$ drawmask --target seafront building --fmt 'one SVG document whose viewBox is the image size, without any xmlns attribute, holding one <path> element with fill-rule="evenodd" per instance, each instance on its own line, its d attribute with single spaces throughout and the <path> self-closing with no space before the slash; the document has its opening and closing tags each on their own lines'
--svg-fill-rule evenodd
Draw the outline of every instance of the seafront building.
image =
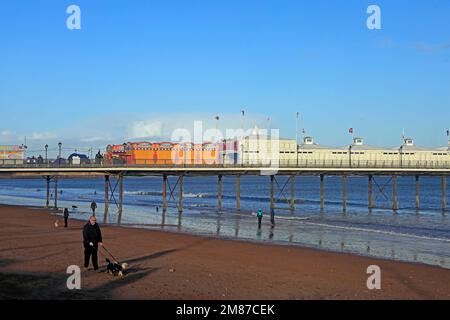
<svg viewBox="0 0 450 320">
<path fill-rule="evenodd" d="M 0 164 L 9 165 L 22 164 L 25 156 L 25 148 L 24 146 L 12 145 L 1 145 L 0 148 Z"/>
</svg>

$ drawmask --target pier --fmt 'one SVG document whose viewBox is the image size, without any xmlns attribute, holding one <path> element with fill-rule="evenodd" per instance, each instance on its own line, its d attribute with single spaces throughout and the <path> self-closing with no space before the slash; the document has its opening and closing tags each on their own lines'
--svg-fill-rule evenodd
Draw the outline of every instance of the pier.
<svg viewBox="0 0 450 320">
<path fill-rule="evenodd" d="M 0 178 L 44 178 L 46 182 L 46 208 L 50 208 L 52 181 L 54 189 L 54 203 L 53 208 L 58 208 L 58 180 L 65 177 L 79 178 L 96 177 L 104 179 L 104 214 L 107 215 L 110 208 L 110 200 L 114 201 L 117 208 L 120 221 L 123 210 L 124 179 L 131 176 L 158 176 L 162 178 L 162 208 L 165 213 L 170 201 L 175 202 L 179 213 L 183 213 L 183 177 L 217 176 L 217 211 L 222 211 L 223 177 L 234 177 L 236 181 L 235 202 L 236 210 L 240 210 L 241 176 L 268 176 L 271 220 L 273 224 L 275 210 L 295 210 L 295 194 L 296 180 L 303 176 L 318 176 L 320 191 L 320 209 L 324 211 L 326 195 L 325 191 L 326 177 L 335 176 L 342 176 L 342 208 L 344 212 L 347 208 L 347 178 L 353 176 L 367 176 L 367 208 L 374 209 L 374 184 L 381 193 L 385 192 L 386 185 L 381 187 L 377 182 L 378 177 L 389 177 L 388 183 L 392 185 L 392 209 L 395 213 L 399 208 L 398 197 L 398 177 L 410 176 L 415 178 L 415 208 L 420 209 L 420 193 L 419 182 L 421 176 L 436 176 L 441 177 L 441 201 L 440 206 L 442 210 L 447 210 L 446 191 L 447 177 L 450 173 L 450 167 L 391 167 L 373 166 L 369 167 L 361 166 L 328 166 L 304 167 L 281 166 L 277 167 L 212 165 L 174 166 L 114 165 L 96 165 L 90 164 L 77 166 L 25 165 L 10 166 L 0 165 Z M 276 189 L 285 197 L 279 200 L 276 196 Z M 168 183 L 173 179 L 177 179 L 173 187 Z M 179 188 L 177 200 L 174 195 L 177 187 Z M 114 179 L 116 184 L 111 184 Z M 276 207 L 280 204 L 285 206 Z"/>
</svg>

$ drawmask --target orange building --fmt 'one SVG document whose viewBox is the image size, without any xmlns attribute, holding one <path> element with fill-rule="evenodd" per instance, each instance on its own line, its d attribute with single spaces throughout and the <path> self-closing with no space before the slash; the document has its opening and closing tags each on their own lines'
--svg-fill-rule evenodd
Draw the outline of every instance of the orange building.
<svg viewBox="0 0 450 320">
<path fill-rule="evenodd" d="M 214 143 L 194 144 L 190 142 L 184 143 L 160 142 L 150 142 L 142 141 L 140 142 L 130 142 L 120 145 L 108 145 L 106 150 L 105 161 L 112 164 L 118 164 L 116 163 L 135 165 L 190 165 L 219 164 L 219 145 Z"/>
</svg>

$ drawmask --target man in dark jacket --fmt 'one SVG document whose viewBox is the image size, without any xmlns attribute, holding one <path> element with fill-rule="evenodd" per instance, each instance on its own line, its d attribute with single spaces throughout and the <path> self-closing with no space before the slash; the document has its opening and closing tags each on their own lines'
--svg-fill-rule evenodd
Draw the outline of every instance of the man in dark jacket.
<svg viewBox="0 0 450 320">
<path fill-rule="evenodd" d="M 65 208 L 64 211 L 63 215 L 64 219 L 65 226 L 63 227 L 67 228 L 68 227 L 68 223 L 69 213 L 68 208 Z"/>
<path fill-rule="evenodd" d="M 83 231 L 84 256 L 84 267 L 88 269 L 90 257 L 92 256 L 92 263 L 94 267 L 94 271 L 98 269 L 98 258 L 97 254 L 99 245 L 102 246 L 102 236 L 101 231 L 99 226 L 96 222 L 96 216 L 91 216 L 88 223 L 84 226 Z"/>
<path fill-rule="evenodd" d="M 94 199 L 91 203 L 91 209 L 93 216 L 95 216 L 95 212 L 97 207 L 97 205 Z"/>
</svg>

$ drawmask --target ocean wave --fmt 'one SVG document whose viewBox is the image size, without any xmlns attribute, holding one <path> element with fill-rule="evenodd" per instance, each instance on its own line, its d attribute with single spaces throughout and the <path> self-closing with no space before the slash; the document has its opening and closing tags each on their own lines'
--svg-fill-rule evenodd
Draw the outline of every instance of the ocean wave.
<svg viewBox="0 0 450 320">
<path fill-rule="evenodd" d="M 450 243 L 450 238 L 443 238 L 423 236 L 411 234 L 392 231 L 375 229 L 364 228 L 358 227 L 344 226 L 340 226 L 329 224 L 324 223 L 308 222 L 301 222 L 302 224 L 307 225 L 324 227 L 337 229 L 344 230 L 356 231 L 367 232 L 382 234 L 394 236 L 407 237 L 418 239 L 436 241 L 446 242 Z"/>
</svg>

